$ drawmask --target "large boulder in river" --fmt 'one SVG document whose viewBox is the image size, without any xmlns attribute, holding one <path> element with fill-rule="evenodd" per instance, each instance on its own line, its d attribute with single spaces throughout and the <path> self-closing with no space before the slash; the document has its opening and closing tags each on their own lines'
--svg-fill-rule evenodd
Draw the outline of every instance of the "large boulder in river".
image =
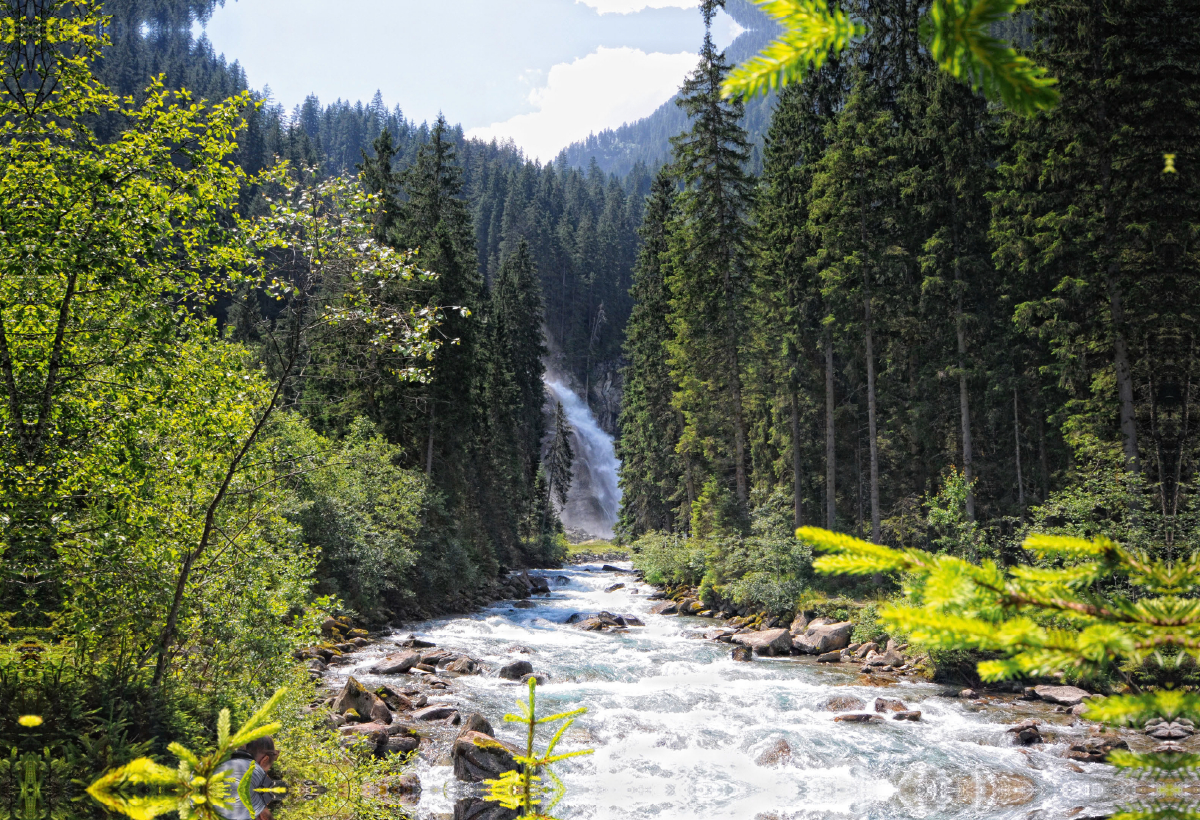
<svg viewBox="0 0 1200 820">
<path fill-rule="evenodd" d="M 499 677 L 509 680 L 518 681 L 524 676 L 533 672 L 532 664 L 528 661 L 522 660 L 518 660 L 502 666 L 498 672 Z"/>
<path fill-rule="evenodd" d="M 412 720 L 425 722 L 441 720 L 458 717 L 457 709 L 453 705 L 447 704 L 435 704 L 418 710 L 412 713 Z M 453 720 L 456 724 L 459 720 Z"/>
<path fill-rule="evenodd" d="M 408 673 L 421 659 L 420 653 L 409 651 L 386 657 L 369 670 L 372 674 L 383 675 L 394 675 Z"/>
<path fill-rule="evenodd" d="M 494 736 L 494 732 L 490 722 L 479 713 L 472 713 L 464 720 L 458 734 L 459 738 L 469 732 L 476 732 L 490 736 Z"/>
<path fill-rule="evenodd" d="M 513 756 L 522 753 L 514 747 L 481 732 L 470 731 L 460 734 L 455 740 L 451 752 L 455 777 L 462 781 L 475 783 L 490 779 L 496 779 L 501 775 L 518 767 Z"/>
<path fill-rule="evenodd" d="M 789 629 L 792 635 L 803 635 L 809 625 L 809 620 L 804 612 L 799 612 L 795 617 L 791 623 Z"/>
<path fill-rule="evenodd" d="M 519 810 L 506 808 L 500 804 L 478 797 L 464 797 L 455 802 L 452 820 L 517 820 L 520 814 Z"/>
<path fill-rule="evenodd" d="M 1033 687 L 1034 691 L 1039 698 L 1045 701 L 1065 706 L 1076 706 L 1091 695 L 1086 691 L 1074 686 L 1053 686 L 1043 685 Z"/>
<path fill-rule="evenodd" d="M 822 654 L 843 649 L 849 645 L 854 626 L 852 622 L 828 623 L 818 623 L 814 621 L 806 630 L 802 636 L 798 636 L 792 639 L 792 647 L 805 654 Z"/>
<path fill-rule="evenodd" d="M 767 656 L 786 655 L 790 653 L 792 638 L 788 630 L 783 628 L 734 635 L 733 641 L 751 649 L 758 655 Z"/>
<path fill-rule="evenodd" d="M 650 614 L 663 615 L 669 615 L 678 613 L 678 605 L 673 601 L 663 601 L 652 606 L 650 610 Z"/>
<path fill-rule="evenodd" d="M 332 712 L 342 714 L 352 709 L 362 718 L 366 721 L 388 724 L 392 723 L 392 714 L 384 702 L 379 696 L 363 687 L 352 675 L 347 680 L 342 689 L 334 699 L 331 705 Z"/>
<path fill-rule="evenodd" d="M 743 646 L 737 646 L 732 649 L 731 657 L 733 661 L 745 662 L 749 662 L 753 660 L 753 652 L 749 647 Z"/>
</svg>

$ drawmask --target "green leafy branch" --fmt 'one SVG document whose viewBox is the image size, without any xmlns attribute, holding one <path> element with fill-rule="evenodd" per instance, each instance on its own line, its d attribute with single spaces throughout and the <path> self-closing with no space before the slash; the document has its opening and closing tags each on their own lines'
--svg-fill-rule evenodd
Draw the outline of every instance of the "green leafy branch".
<svg viewBox="0 0 1200 820">
<path fill-rule="evenodd" d="M 1000 99 L 1010 110 L 1027 115 L 1056 106 L 1060 95 L 1054 87 L 1058 81 L 1046 75 L 1046 70 L 1018 52 L 1008 42 L 989 34 L 994 25 L 1008 18 L 1029 0 L 939 0 L 932 4 L 928 15 L 922 22 L 922 33 L 938 66 L 992 100 Z"/>
<path fill-rule="evenodd" d="M 173 811 L 178 813 L 181 820 L 220 820 L 215 808 L 226 808 L 232 803 L 231 786 L 239 799 L 247 808 L 251 807 L 250 769 L 237 784 L 232 784 L 226 772 L 214 772 L 219 765 L 229 759 L 232 751 L 254 740 L 277 732 L 282 727 L 279 722 L 265 722 L 281 701 L 287 690 L 281 688 L 235 732 L 231 732 L 231 717 L 228 709 L 221 710 L 218 717 L 216 746 L 204 754 L 196 754 L 178 742 L 171 743 L 167 748 L 180 760 L 176 769 L 161 765 L 148 758 L 139 758 L 100 777 L 87 788 L 87 793 L 108 810 L 118 812 L 136 820 L 152 820 L 158 815 Z M 282 789 L 273 788 L 261 791 L 278 792 Z"/>
<path fill-rule="evenodd" d="M 938 66 L 992 100 L 999 100 L 1015 112 L 1027 115 L 1056 106 L 1059 98 L 1055 80 L 1045 69 L 1018 52 L 1010 43 L 989 33 L 994 25 L 1011 17 L 1028 0 L 934 0 L 921 24 L 922 34 Z M 832 10 L 826 0 L 754 0 L 759 7 L 782 26 L 784 33 L 757 55 L 732 71 L 722 87 L 726 97 L 749 98 L 803 80 L 810 71 L 818 70 L 831 55 L 838 54 L 870 30 L 864 23 L 853 19 L 834 3 Z"/>
<path fill-rule="evenodd" d="M 1196 573 L 1197 554 L 1178 562 L 1161 561 L 1101 536 L 1091 540 L 1063 536 L 1033 535 L 1022 544 L 1041 564 L 1003 569 L 989 560 L 976 565 L 951 555 L 893 549 L 810 526 L 797 530 L 797 536 L 825 554 L 813 563 L 819 572 L 846 574 L 901 573 L 910 604 L 884 607 L 879 616 L 889 625 L 909 633 L 913 641 L 934 649 L 967 649 L 1000 653 L 1004 658 L 979 662 L 977 671 L 984 680 L 1047 676 L 1072 668 L 1082 675 L 1096 675 L 1124 660 L 1153 661 L 1167 672 L 1163 686 L 1156 691 L 1116 696 L 1087 704 L 1086 717 L 1114 725 L 1139 726 L 1154 718 L 1200 720 L 1200 695 L 1172 687 L 1170 669 L 1179 667 L 1187 657 L 1200 659 L 1200 600 L 1183 596 L 1200 586 Z M 1150 753 L 1112 752 L 1108 761 L 1134 774 L 1160 776 L 1200 771 L 1200 756 L 1185 753 L 1182 747 L 1167 744 Z M 1113 581 L 1124 581 L 1147 594 L 1135 600 L 1119 591 L 1127 587 Z"/>
<path fill-rule="evenodd" d="M 755 0 L 759 7 L 783 27 L 784 34 L 766 47 L 761 53 L 732 71 L 725 82 L 723 91 L 727 97 L 751 97 L 775 90 L 785 85 L 802 81 L 809 71 L 819 69 L 830 55 L 842 52 L 853 39 L 866 33 L 865 25 L 853 20 L 838 7 L 831 11 L 824 0 Z"/>
<path fill-rule="evenodd" d="M 489 788 L 487 800 L 498 803 L 508 809 L 522 811 L 521 817 L 531 820 L 556 820 L 548 814 L 564 796 L 564 786 L 549 767 L 553 763 L 572 758 L 591 754 L 595 751 L 590 749 L 554 754 L 554 749 L 576 717 L 587 712 L 585 707 L 540 718 L 536 717 L 536 678 L 530 678 L 528 702 L 517 700 L 521 715 L 505 714 L 505 722 L 521 723 L 527 725 L 526 751 L 524 755 L 512 755 L 521 768 L 508 771 L 496 779 L 485 781 Z M 535 749 L 536 726 L 564 720 L 551 738 L 545 751 L 539 755 Z M 539 772 L 544 769 L 553 785 L 545 786 Z M 488 746 L 498 741 L 476 740 L 477 745 Z"/>
</svg>

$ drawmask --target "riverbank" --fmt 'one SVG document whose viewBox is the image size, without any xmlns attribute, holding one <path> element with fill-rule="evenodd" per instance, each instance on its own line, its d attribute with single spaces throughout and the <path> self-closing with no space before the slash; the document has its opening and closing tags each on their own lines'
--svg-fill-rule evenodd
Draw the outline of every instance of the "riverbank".
<svg viewBox="0 0 1200 820">
<path fill-rule="evenodd" d="M 732 660 L 738 644 L 713 632 L 762 633 L 690 614 L 670 615 L 652 611 L 670 597 L 629 572 L 606 572 L 596 565 L 530 573 L 545 580 L 547 591 L 499 603 L 468 617 L 439 619 L 386 635 L 344 654 L 321 673 L 326 695 L 314 709 L 349 742 L 369 743 L 382 755 L 412 750 L 423 787 L 418 814 L 429 818 L 453 814 L 458 801 L 472 799 L 473 789 L 455 774 L 501 764 L 455 754 L 456 739 L 465 727 L 516 743 L 516 733 L 501 720 L 523 690 L 519 680 L 529 673 L 544 676 L 538 699 L 555 712 L 586 705 L 591 710 L 563 741 L 571 748 L 595 747 L 595 758 L 563 768 L 571 798 L 589 806 L 588 816 L 749 816 L 820 797 L 831 811 L 867 810 L 872 816 L 919 817 L 914 800 L 935 816 L 944 811 L 959 817 L 1011 816 L 963 809 L 967 806 L 1017 809 L 1075 809 L 1083 800 L 1063 803 L 1062 792 L 1108 806 L 1120 789 L 1109 768 L 1096 762 L 1096 752 L 1120 739 L 1139 749 L 1155 742 L 1144 735 L 1113 735 L 1075 715 L 1067 705 L 1023 698 L 1024 692 L 978 691 L 969 696 L 906 673 L 863 674 L 858 663 L 819 663 L 814 655 L 754 654 L 750 662 Z M 359 713 L 342 721 L 329 712 L 352 679 L 387 708 L 390 722 Z M 603 628 L 585 628 L 590 618 L 600 618 Z M 895 716 L 919 711 L 917 720 Z"/>
</svg>

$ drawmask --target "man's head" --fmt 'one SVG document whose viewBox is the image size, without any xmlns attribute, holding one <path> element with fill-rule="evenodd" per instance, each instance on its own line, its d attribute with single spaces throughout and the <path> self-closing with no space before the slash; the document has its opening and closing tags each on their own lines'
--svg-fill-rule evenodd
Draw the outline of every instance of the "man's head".
<svg viewBox="0 0 1200 820">
<path fill-rule="evenodd" d="M 245 747 L 246 751 L 264 771 L 269 770 L 272 764 L 279 754 L 276 750 L 272 737 L 268 736 L 250 741 Z"/>
</svg>

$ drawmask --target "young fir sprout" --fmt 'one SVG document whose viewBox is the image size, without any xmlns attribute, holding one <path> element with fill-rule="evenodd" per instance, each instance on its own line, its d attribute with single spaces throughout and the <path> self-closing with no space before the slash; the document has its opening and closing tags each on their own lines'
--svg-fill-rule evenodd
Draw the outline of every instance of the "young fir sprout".
<svg viewBox="0 0 1200 820">
<path fill-rule="evenodd" d="M 175 769 L 155 763 L 148 758 L 140 758 L 102 776 L 88 787 L 87 793 L 108 810 L 118 812 L 136 820 L 151 820 L 158 815 L 174 811 L 183 820 L 222 820 L 215 809 L 228 807 L 235 798 L 250 806 L 249 772 L 236 784 L 222 772 L 213 772 L 236 749 L 255 739 L 275 733 L 282 727 L 279 723 L 265 723 L 266 719 L 281 700 L 287 689 L 280 689 L 235 732 L 231 732 L 230 710 L 223 709 L 219 714 L 217 745 L 206 754 L 197 755 L 179 743 L 171 743 L 168 748 L 180 761 Z M 279 787 L 260 791 L 282 792 Z"/>
<path fill-rule="evenodd" d="M 536 717 L 536 678 L 530 678 L 528 703 L 522 700 L 516 701 L 522 715 L 507 714 L 504 718 L 505 722 L 523 723 L 527 726 L 525 755 L 514 755 L 514 760 L 522 768 L 506 772 L 497 779 L 484 781 L 490 789 L 486 799 L 513 810 L 520 810 L 524 820 L 556 820 L 548 814 L 564 796 L 564 786 L 548 766 L 568 758 L 592 754 L 594 750 L 590 749 L 554 754 L 555 747 L 577 716 L 586 713 L 586 707 L 540 718 Z M 535 733 L 538 725 L 556 722 L 563 721 L 550 740 L 546 750 L 540 755 L 535 752 Z M 544 769 L 551 783 L 545 784 L 540 773 Z"/>
</svg>

